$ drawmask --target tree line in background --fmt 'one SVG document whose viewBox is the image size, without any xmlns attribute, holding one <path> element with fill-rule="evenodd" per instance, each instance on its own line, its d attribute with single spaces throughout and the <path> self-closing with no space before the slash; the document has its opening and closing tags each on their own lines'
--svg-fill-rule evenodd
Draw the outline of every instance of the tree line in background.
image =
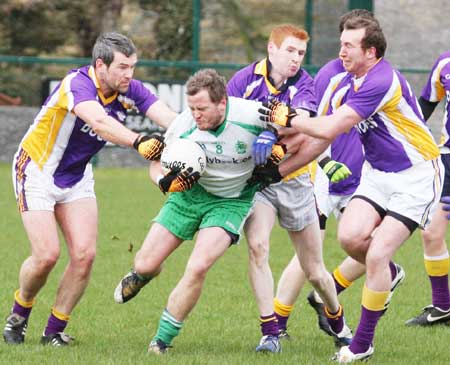
<svg viewBox="0 0 450 365">
<path fill-rule="evenodd" d="M 90 57 L 93 44 L 100 33 L 113 30 L 123 32 L 133 39 L 138 49 L 140 58 L 172 60 L 191 59 L 192 27 L 192 2 L 183 0 L 108 0 L 80 0 L 76 1 L 66 0 L 4 0 L 0 6 L 0 55 L 55 57 Z M 24 104 L 38 105 L 41 101 L 39 95 L 43 76 L 50 77 L 60 77 L 71 67 L 76 65 L 63 66 L 49 65 L 20 65 L 0 64 L 0 92 L 6 93 L 12 96 L 21 96 Z"/>
<path fill-rule="evenodd" d="M 131 36 L 135 40 L 142 58 L 165 59 L 182 59 L 189 58 L 192 34 L 192 1 L 174 0 L 169 1 L 161 0 L 79 0 L 75 2 L 70 0 L 4 0 L 0 6 L 1 15 L 0 20 L 0 54 L 35 56 L 49 55 L 55 56 L 90 57 L 93 43 L 99 34 L 106 31 L 117 30 Z"/>
<path fill-rule="evenodd" d="M 113 30 L 121 32 L 132 38 L 138 49 L 139 59 L 168 60 L 192 60 L 193 22 L 193 0 L 77 0 L 3 0 L 0 5 L 0 55 L 55 57 L 90 57 L 93 44 L 100 33 Z M 210 0 L 201 2 L 201 47 L 200 58 L 202 62 L 216 62 L 245 63 L 253 61 L 264 56 L 268 32 L 274 24 L 285 22 L 299 23 L 303 18 L 304 1 L 284 0 Z M 0 63 L 0 92 L 13 96 L 20 96 L 25 105 L 37 105 L 41 103 L 41 87 L 43 78 L 62 77 L 72 65 L 16 64 Z M 155 80 L 170 79 L 185 80 L 192 71 L 187 69 L 161 68 L 137 68 L 136 77 Z M 292 10 L 287 14 L 282 10 L 287 8 Z"/>
</svg>

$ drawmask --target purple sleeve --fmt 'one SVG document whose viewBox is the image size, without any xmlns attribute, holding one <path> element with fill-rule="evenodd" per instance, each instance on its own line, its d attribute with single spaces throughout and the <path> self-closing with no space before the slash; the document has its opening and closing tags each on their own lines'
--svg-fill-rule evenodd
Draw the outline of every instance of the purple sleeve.
<svg viewBox="0 0 450 365">
<path fill-rule="evenodd" d="M 228 96 L 232 96 L 242 98 L 244 95 L 247 85 L 245 78 L 243 77 L 243 73 L 244 69 L 235 73 L 232 78 L 228 81 L 227 86 L 227 92 Z"/>
<path fill-rule="evenodd" d="M 158 97 L 151 92 L 145 87 L 141 81 L 136 80 L 132 79 L 130 85 L 129 89 L 127 92 L 127 96 L 134 100 L 135 104 L 139 111 L 139 113 L 145 114 L 152 104 L 159 100 Z"/>
<path fill-rule="evenodd" d="M 303 109 L 311 112 L 315 114 L 317 111 L 316 96 L 315 98 L 313 79 L 305 72 L 304 76 L 302 76 L 303 80 L 302 79 L 301 85 L 298 91 L 292 100 L 291 105 L 293 107 L 296 109 Z"/>
<path fill-rule="evenodd" d="M 70 80 L 69 93 L 71 93 L 73 98 L 73 107 L 82 102 L 87 101 L 97 101 L 97 90 L 94 84 L 91 79 L 82 73 L 78 73 L 77 75 Z"/>
<path fill-rule="evenodd" d="M 357 92 L 352 92 L 345 104 L 350 107 L 364 119 L 368 118 L 382 108 L 381 102 L 390 88 L 393 77 L 392 72 L 389 74 L 381 75 L 377 73 L 368 74 L 366 79 L 360 87 Z"/>
</svg>

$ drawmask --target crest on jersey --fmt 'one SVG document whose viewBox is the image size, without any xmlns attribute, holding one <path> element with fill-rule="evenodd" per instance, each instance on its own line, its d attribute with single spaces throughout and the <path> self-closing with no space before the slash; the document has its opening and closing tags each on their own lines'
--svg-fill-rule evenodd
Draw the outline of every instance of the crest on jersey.
<svg viewBox="0 0 450 365">
<path fill-rule="evenodd" d="M 247 144 L 245 142 L 241 141 L 238 140 L 235 145 L 235 149 L 238 154 L 245 154 L 247 151 Z"/>
</svg>

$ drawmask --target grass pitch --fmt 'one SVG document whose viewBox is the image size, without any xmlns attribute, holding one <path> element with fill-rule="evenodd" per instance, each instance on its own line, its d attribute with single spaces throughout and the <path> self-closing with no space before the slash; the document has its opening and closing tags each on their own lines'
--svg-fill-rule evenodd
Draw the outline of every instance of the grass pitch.
<svg viewBox="0 0 450 365">
<path fill-rule="evenodd" d="M 77 338 L 71 347 L 57 349 L 38 345 L 54 299 L 57 283 L 67 262 L 65 250 L 40 294 L 30 319 L 26 342 L 23 346 L 10 346 L 0 343 L 0 364 L 7 364 L 239 364 L 327 364 L 334 351 L 332 339 L 318 330 L 314 311 L 305 303 L 310 286 L 305 287 L 297 302 L 289 323 L 292 341 L 283 343 L 283 354 L 269 356 L 254 353 L 254 349 L 260 338 L 258 313 L 247 278 L 247 250 L 245 241 L 231 248 L 209 273 L 202 297 L 178 337 L 174 341 L 170 354 L 164 358 L 146 354 L 146 347 L 157 329 L 158 321 L 170 292 L 180 278 L 192 248 L 192 242 L 186 242 L 167 261 L 163 273 L 130 302 L 122 305 L 114 304 L 113 293 L 115 286 L 132 265 L 134 255 L 165 198 L 149 181 L 145 169 L 97 169 L 95 173 L 99 212 L 99 228 L 98 253 L 89 287 L 73 314 L 66 332 Z M 425 273 L 420 235 L 416 233 L 400 250 L 394 259 L 406 269 L 406 280 L 396 293 L 389 310 L 378 325 L 375 340 L 375 354 L 370 364 L 450 364 L 450 325 L 431 328 L 409 328 L 404 326 L 404 321 L 419 313 L 421 308 L 431 302 L 429 281 Z M 15 205 L 10 175 L 10 167 L 4 164 L 0 168 L 0 224 L 2 236 L 0 251 L 2 262 L 0 270 L 0 314 L 6 317 L 12 304 L 14 290 L 18 287 L 18 274 L 20 266 L 29 253 L 29 245 Z M 285 232 L 277 226 L 272 233 L 271 264 L 276 281 L 293 254 L 293 250 Z M 345 309 L 348 322 L 353 329 L 359 321 L 362 279 L 340 296 Z M 327 267 L 330 271 L 345 257 L 335 240 L 336 224 L 330 221 L 324 250 Z"/>
</svg>

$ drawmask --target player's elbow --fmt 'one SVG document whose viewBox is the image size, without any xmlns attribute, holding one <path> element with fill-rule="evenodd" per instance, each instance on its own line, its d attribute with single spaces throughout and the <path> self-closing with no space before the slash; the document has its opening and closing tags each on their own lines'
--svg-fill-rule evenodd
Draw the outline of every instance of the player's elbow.
<svg viewBox="0 0 450 365">
<path fill-rule="evenodd" d="M 109 117 L 105 115 L 106 116 L 100 116 L 96 117 L 92 120 L 91 121 L 91 127 L 93 131 L 94 132 L 98 135 L 101 136 L 106 132 L 107 128 L 107 123 L 106 119 Z"/>
</svg>

